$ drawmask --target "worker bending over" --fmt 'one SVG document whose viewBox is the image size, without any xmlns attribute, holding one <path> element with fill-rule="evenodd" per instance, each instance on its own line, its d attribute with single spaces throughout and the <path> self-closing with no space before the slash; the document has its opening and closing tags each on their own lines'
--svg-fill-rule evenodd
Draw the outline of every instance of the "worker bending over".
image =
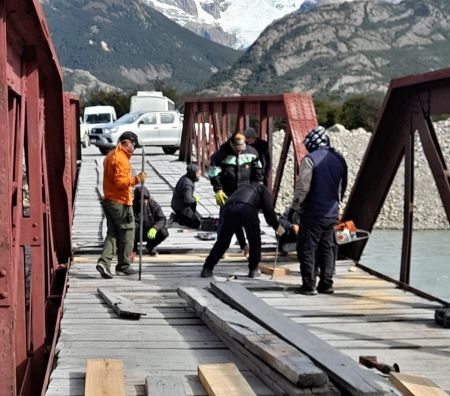
<svg viewBox="0 0 450 396">
<path fill-rule="evenodd" d="M 223 220 L 223 207 L 228 197 L 235 192 L 239 186 L 253 182 L 263 182 L 262 166 L 259 160 L 258 152 L 252 147 L 246 145 L 244 133 L 237 132 L 232 135 L 228 141 L 221 145 L 219 149 L 211 158 L 210 170 L 208 174 L 215 193 L 216 202 L 220 207 L 218 229 L 218 236 L 221 231 Z M 241 249 L 245 252 L 247 248 L 244 234 L 242 229 L 236 228 L 236 236 Z"/>
<path fill-rule="evenodd" d="M 238 230 L 244 228 L 249 242 L 249 249 L 248 266 L 249 270 L 248 277 L 253 278 L 259 275 L 258 270 L 258 266 L 261 259 L 261 247 L 260 224 L 258 215 L 258 211 L 262 210 L 267 223 L 276 231 L 277 236 L 283 235 L 285 230 L 279 223 L 273 208 L 273 201 L 272 196 L 267 187 L 259 183 L 243 184 L 227 199 L 223 208 L 222 227 L 215 243 L 210 253 L 206 259 L 201 272 L 201 277 L 211 277 L 215 266 L 229 247 L 233 235 Z"/>
</svg>

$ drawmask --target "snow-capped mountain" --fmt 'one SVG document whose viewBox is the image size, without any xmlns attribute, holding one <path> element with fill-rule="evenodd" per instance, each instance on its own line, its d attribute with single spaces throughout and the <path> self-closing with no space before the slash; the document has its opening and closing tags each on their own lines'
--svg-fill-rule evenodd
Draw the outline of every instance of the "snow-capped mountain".
<svg viewBox="0 0 450 396">
<path fill-rule="evenodd" d="M 224 45 L 236 48 L 245 48 L 249 46 L 258 38 L 262 31 L 274 21 L 296 11 L 308 11 L 314 8 L 333 3 L 341 3 L 354 0 L 235 0 L 144 0 L 150 5 L 178 24 L 206 38 Z M 377 1 L 385 1 L 397 3 L 402 0 L 373 0 Z"/>
</svg>

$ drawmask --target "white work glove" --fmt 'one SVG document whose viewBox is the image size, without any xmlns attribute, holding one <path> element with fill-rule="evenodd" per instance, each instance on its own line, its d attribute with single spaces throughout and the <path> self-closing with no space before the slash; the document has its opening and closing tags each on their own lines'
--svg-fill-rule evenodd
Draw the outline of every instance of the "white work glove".
<svg viewBox="0 0 450 396">
<path fill-rule="evenodd" d="M 286 231 L 284 227 L 280 225 L 279 225 L 275 232 L 278 237 L 280 237 L 284 234 L 285 234 Z"/>
</svg>

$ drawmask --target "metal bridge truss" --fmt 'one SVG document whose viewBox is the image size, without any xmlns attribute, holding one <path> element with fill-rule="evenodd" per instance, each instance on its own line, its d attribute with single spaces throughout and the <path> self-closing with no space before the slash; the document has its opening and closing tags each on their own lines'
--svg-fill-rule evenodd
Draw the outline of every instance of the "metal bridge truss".
<svg viewBox="0 0 450 396">
<path fill-rule="evenodd" d="M 66 268 L 71 256 L 71 233 L 73 194 L 76 180 L 77 162 L 80 156 L 77 128 L 78 112 L 78 99 L 63 92 L 62 75 L 48 31 L 39 0 L 0 0 L 0 249 L 0 395 L 39 395 L 46 381 L 47 364 L 51 359 L 51 352 L 65 288 Z"/>
<path fill-rule="evenodd" d="M 414 196 L 414 137 L 419 136 L 424 152 L 436 184 L 447 218 L 450 224 L 450 173 L 446 164 L 432 121 L 432 116 L 450 114 L 450 69 L 392 80 L 382 108 L 375 131 L 371 139 L 345 210 L 344 217 L 353 220 L 362 229 L 372 230 L 399 167 L 403 159 L 405 164 L 404 197 L 404 222 L 401 261 L 399 280 L 404 287 L 408 287 L 410 280 L 411 241 L 413 226 Z M 358 262 L 361 257 L 366 241 L 342 246 L 340 253 Z"/>
<path fill-rule="evenodd" d="M 290 93 L 281 95 L 265 96 L 251 96 L 203 98 L 190 99 L 185 104 L 183 132 L 180 150 L 180 159 L 189 162 L 194 160 L 201 168 L 204 174 L 208 167 L 211 155 L 225 142 L 234 131 L 243 131 L 250 125 L 255 125 L 260 138 L 268 141 L 270 149 L 272 149 L 272 135 L 275 120 L 280 121 L 287 128 L 278 165 L 274 164 L 276 171 L 275 180 L 269 180 L 269 186 L 273 187 L 274 199 L 276 200 L 279 190 L 291 141 L 293 145 L 295 158 L 295 173 L 301 160 L 307 152 L 303 144 L 304 137 L 309 130 L 317 125 L 317 119 L 312 99 L 309 94 L 299 93 Z"/>
</svg>

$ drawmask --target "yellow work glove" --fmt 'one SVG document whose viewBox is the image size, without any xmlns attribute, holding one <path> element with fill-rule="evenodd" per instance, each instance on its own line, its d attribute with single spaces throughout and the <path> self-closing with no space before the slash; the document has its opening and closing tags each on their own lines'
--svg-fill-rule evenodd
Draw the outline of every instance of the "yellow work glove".
<svg viewBox="0 0 450 396">
<path fill-rule="evenodd" d="M 224 205 L 227 198 L 228 198 L 226 194 L 222 191 L 224 190 L 219 190 L 215 193 L 215 197 L 217 205 L 222 206 Z"/>
<path fill-rule="evenodd" d="M 145 180 L 147 175 L 146 172 L 142 171 L 135 177 L 138 179 L 139 183 L 144 184 Z"/>
<path fill-rule="evenodd" d="M 284 227 L 280 225 L 279 225 L 275 232 L 278 237 L 281 237 L 286 231 Z"/>
<path fill-rule="evenodd" d="M 196 203 L 199 203 L 200 201 L 201 200 L 199 195 L 195 195 L 194 193 L 193 197 Z"/>
<path fill-rule="evenodd" d="M 157 232 L 157 230 L 156 229 L 152 227 L 152 229 L 151 227 L 147 234 L 147 237 L 152 240 L 155 239 Z"/>
</svg>

